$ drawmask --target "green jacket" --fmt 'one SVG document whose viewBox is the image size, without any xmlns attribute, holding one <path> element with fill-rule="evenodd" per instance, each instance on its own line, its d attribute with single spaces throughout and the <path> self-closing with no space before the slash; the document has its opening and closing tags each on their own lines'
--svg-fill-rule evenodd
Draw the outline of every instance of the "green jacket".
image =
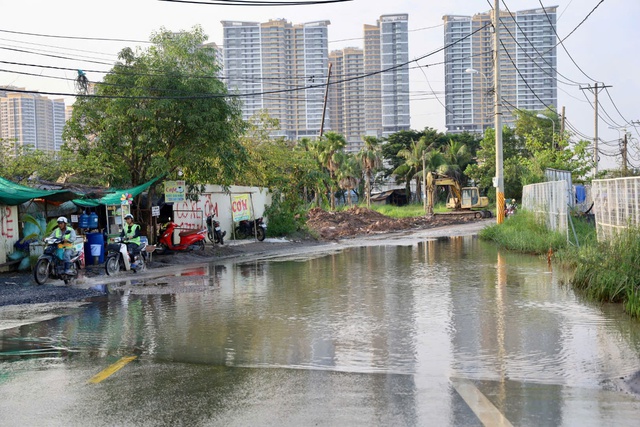
<svg viewBox="0 0 640 427">
<path fill-rule="evenodd" d="M 136 224 L 129 225 L 125 224 L 121 233 L 121 237 L 127 238 L 128 243 L 134 243 L 138 245 L 141 243 L 140 238 L 140 225 Z"/>
</svg>

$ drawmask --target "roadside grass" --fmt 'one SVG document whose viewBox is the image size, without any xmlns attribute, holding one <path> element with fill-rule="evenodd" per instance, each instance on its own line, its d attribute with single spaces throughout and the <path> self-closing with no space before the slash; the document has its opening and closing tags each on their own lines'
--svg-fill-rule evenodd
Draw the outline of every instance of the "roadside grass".
<svg viewBox="0 0 640 427">
<path fill-rule="evenodd" d="M 497 224 L 489 226 L 480 231 L 479 235 L 481 239 L 492 241 L 501 247 L 519 252 L 533 254 L 547 254 L 549 250 L 557 251 L 567 246 L 566 237 L 561 233 L 548 230 L 546 226 L 537 219 L 533 213 L 521 210 L 515 214 L 506 219 L 502 224 Z"/>
<path fill-rule="evenodd" d="M 640 228 L 635 227 L 626 230 L 613 239 L 587 246 L 579 251 L 580 259 L 576 266 L 574 277 L 572 281 L 573 286 L 584 291 L 586 295 L 599 301 L 624 303 L 625 311 L 634 317 L 640 317 Z"/>
</svg>

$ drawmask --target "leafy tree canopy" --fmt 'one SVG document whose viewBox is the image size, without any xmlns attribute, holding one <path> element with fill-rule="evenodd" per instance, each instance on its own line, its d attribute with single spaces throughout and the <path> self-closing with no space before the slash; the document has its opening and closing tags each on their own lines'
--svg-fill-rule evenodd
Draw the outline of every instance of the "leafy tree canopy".
<svg viewBox="0 0 640 427">
<path fill-rule="evenodd" d="M 215 183 L 224 185 L 231 183 L 239 176 L 247 159 L 246 151 L 237 137 L 244 129 L 239 102 L 229 96 L 223 83 L 215 77 L 219 69 L 213 51 L 202 45 L 207 39 L 201 27 L 197 26 L 192 31 L 176 33 L 163 29 L 151 36 L 152 46 L 144 49 L 125 48 L 119 54 L 119 61 L 105 77 L 103 83 L 95 85 L 95 96 L 82 96 L 75 102 L 72 117 L 66 126 L 63 136 L 73 151 L 84 157 L 91 156 L 98 159 L 109 172 L 106 177 L 111 185 L 137 185 L 161 174 L 176 175 L 180 169 L 189 183 Z"/>
</svg>

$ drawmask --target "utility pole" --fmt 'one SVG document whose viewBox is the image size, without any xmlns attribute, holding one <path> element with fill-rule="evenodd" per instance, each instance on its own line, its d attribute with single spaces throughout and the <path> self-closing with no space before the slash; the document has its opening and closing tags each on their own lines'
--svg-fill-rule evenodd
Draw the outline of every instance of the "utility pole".
<svg viewBox="0 0 640 427">
<path fill-rule="evenodd" d="M 495 125 L 496 163 L 496 175 L 494 179 L 494 186 L 496 189 L 496 198 L 497 210 L 496 215 L 498 224 L 502 224 L 504 220 L 505 199 L 504 192 L 503 161 L 502 119 L 501 98 L 500 71 L 500 49 L 499 26 L 499 10 L 500 0 L 494 0 L 494 15 L 493 19 L 494 35 L 494 81 Z"/>
<path fill-rule="evenodd" d="M 563 106 L 561 112 L 562 110 L 561 117 L 561 122 L 560 135 L 564 135 L 565 129 L 565 106 Z"/>
<path fill-rule="evenodd" d="M 625 131 L 623 142 L 622 156 L 623 162 L 623 176 L 627 176 L 627 152 L 628 140 L 627 138 L 628 136 L 626 128 Z"/>
<path fill-rule="evenodd" d="M 328 98 L 329 84 L 331 74 L 332 64 L 333 63 L 329 63 L 328 73 L 327 77 L 325 93 L 323 107 L 323 112 L 322 116 L 320 132 L 319 137 L 321 138 L 323 135 L 324 126 L 326 110 L 327 102 Z"/>
<path fill-rule="evenodd" d="M 603 83 L 600 87 L 596 81 L 593 88 L 590 84 L 586 87 L 580 87 L 580 90 L 588 90 L 593 91 L 595 97 L 594 104 L 595 117 L 594 122 L 594 173 L 594 178 L 597 177 L 598 171 L 598 162 L 599 160 L 598 149 L 598 92 L 602 90 L 613 86 L 608 86 Z"/>
</svg>

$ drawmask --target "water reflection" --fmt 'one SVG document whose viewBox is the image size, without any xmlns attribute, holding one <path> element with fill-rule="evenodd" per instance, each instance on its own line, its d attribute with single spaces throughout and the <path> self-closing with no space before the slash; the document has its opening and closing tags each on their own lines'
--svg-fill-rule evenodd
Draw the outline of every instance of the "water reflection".
<svg viewBox="0 0 640 427">
<path fill-rule="evenodd" d="M 539 410 L 560 421 L 567 410 L 565 386 L 599 389 L 604 381 L 633 372 L 639 364 L 640 332 L 636 322 L 583 301 L 564 285 L 561 271 L 549 270 L 545 259 L 503 252 L 470 236 L 394 245 L 361 247 L 310 259 L 240 263 L 217 263 L 140 285 L 126 284 L 110 289 L 109 299 L 59 319 L 6 332 L 0 343 L 52 336 L 57 346 L 70 349 L 64 358 L 113 358 L 134 353 L 141 354 L 141 360 L 184 363 L 229 368 L 278 368 L 308 373 L 291 379 L 301 396 L 344 389 L 344 393 L 352 392 L 341 381 L 358 384 L 383 419 L 394 411 L 401 415 L 403 424 L 467 424 L 469 414 L 460 408 L 457 395 L 450 386 L 450 377 L 468 378 L 482 383 L 496 408 L 521 420 Z M 235 384 L 239 389 L 266 375 L 262 369 L 249 369 Z M 540 391 L 531 384 L 546 384 L 545 399 L 533 398 Z M 422 407 L 425 400 L 438 407 L 437 415 Z M 514 395 L 520 395 L 527 404 L 513 408 Z"/>
</svg>

